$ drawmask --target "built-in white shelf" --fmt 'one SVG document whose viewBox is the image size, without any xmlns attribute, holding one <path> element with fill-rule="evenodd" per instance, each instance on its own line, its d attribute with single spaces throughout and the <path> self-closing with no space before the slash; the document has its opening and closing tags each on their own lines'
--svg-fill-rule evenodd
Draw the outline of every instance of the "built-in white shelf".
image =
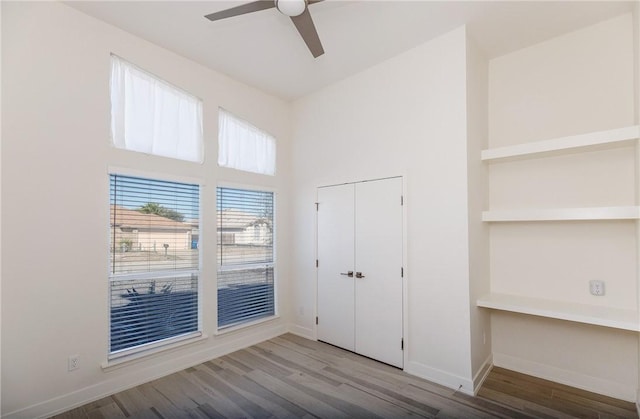
<svg viewBox="0 0 640 419">
<path fill-rule="evenodd" d="M 613 220 L 640 219 L 640 207 L 636 206 L 617 206 L 613 207 L 562 208 L 498 210 L 484 211 L 482 214 L 482 221 L 487 222 L 514 222 L 537 221 L 560 221 L 583 220 Z"/>
<path fill-rule="evenodd" d="M 477 299 L 477 305 L 481 307 L 550 318 L 570 321 L 626 330 L 639 331 L 639 315 L 637 311 L 610 307 L 549 300 L 537 298 L 503 294 L 492 293 Z"/>
<path fill-rule="evenodd" d="M 636 125 L 627 127 L 578 135 L 570 136 L 547 140 L 482 150 L 481 157 L 482 161 L 494 161 L 502 159 L 510 159 L 534 157 L 541 155 L 552 154 L 565 153 L 577 151 L 586 151 L 589 149 L 596 149 L 614 147 L 632 144 L 640 138 L 640 126 Z"/>
</svg>

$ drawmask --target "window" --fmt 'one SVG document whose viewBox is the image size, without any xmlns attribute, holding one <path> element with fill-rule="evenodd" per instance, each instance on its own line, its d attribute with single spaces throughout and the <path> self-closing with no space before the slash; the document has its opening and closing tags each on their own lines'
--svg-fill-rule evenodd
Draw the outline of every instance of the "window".
<svg viewBox="0 0 640 419">
<path fill-rule="evenodd" d="M 274 175 L 276 166 L 276 142 L 274 137 L 243 120 L 236 117 L 223 109 L 219 109 L 219 143 L 218 162 L 219 166 L 268 175 Z"/>
<path fill-rule="evenodd" d="M 224 328 L 275 314 L 274 291 L 274 194 L 269 192 L 237 189 L 218 187 L 217 191 L 218 271 L 218 328 Z"/>
<path fill-rule="evenodd" d="M 202 163 L 203 147 L 202 114 L 202 102 L 195 97 L 140 69 L 112 54 L 111 89 L 111 123 L 113 144 L 118 148 L 161 156 Z"/>
<path fill-rule="evenodd" d="M 198 332 L 198 284 L 200 257 L 198 248 L 199 232 L 199 185 L 111 174 L 110 179 L 110 357 L 114 358 L 152 345 L 172 342 L 176 338 L 190 337 Z"/>
</svg>

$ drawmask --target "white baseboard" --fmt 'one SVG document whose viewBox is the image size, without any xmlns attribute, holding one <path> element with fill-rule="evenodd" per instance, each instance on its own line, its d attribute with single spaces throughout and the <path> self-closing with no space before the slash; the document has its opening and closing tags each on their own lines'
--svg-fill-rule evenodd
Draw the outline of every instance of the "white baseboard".
<svg viewBox="0 0 640 419">
<path fill-rule="evenodd" d="M 478 371 L 473 378 L 473 395 L 476 396 L 480 388 L 490 372 L 493 365 L 493 357 L 491 353 L 484 362 Z"/>
<path fill-rule="evenodd" d="M 410 360 L 405 366 L 404 371 L 408 373 L 432 382 L 472 396 L 474 395 L 474 385 L 473 380 L 459 376 L 418 363 Z"/>
<path fill-rule="evenodd" d="M 631 387 L 624 384 L 587 375 L 519 358 L 503 354 L 493 353 L 493 364 L 496 366 L 566 385 L 631 402 L 636 402 L 636 386 Z"/>
<path fill-rule="evenodd" d="M 116 393 L 165 376 L 233 352 L 273 338 L 288 332 L 286 326 L 282 324 L 269 326 L 264 326 L 249 333 L 240 335 L 236 338 L 229 337 L 225 342 L 213 347 L 209 346 L 183 355 L 159 362 L 151 366 L 141 369 L 137 368 L 129 374 L 121 374 L 113 378 L 107 378 L 95 384 L 67 394 L 3 415 L 3 419 L 16 419 L 49 417 L 100 399 Z M 106 372 L 105 377 L 110 374 Z"/>
<path fill-rule="evenodd" d="M 311 328 L 302 327 L 302 326 L 294 324 L 290 324 L 288 328 L 290 333 L 294 334 L 301 337 L 311 340 L 316 340 L 316 337 L 313 329 Z"/>
</svg>

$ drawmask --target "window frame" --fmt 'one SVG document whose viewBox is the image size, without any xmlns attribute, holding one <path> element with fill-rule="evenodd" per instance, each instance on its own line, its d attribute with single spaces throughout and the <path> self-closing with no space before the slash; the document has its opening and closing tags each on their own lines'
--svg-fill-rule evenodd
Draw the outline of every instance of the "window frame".
<svg viewBox="0 0 640 419">
<path fill-rule="evenodd" d="M 278 256 L 277 252 L 278 244 L 278 224 L 277 219 L 278 209 L 278 199 L 279 193 L 277 188 L 265 185 L 245 184 L 223 181 L 219 181 L 216 185 L 215 217 L 214 222 L 217 227 L 218 219 L 218 209 L 217 194 L 218 188 L 225 188 L 245 190 L 259 192 L 267 192 L 273 194 L 273 218 L 272 245 L 273 261 L 270 263 L 273 268 L 273 292 L 274 314 L 258 318 L 235 323 L 227 326 L 220 327 L 217 312 L 219 303 L 218 298 L 218 276 L 221 266 L 218 259 L 217 250 L 218 243 L 216 243 L 216 255 L 215 259 L 216 275 L 216 327 L 214 335 L 222 335 L 245 329 L 252 326 L 275 320 L 280 318 L 278 291 L 279 286 L 278 273 Z M 246 267 L 257 266 L 264 266 L 266 263 L 242 264 Z M 236 268 L 240 265 L 235 265 Z"/>
<path fill-rule="evenodd" d="M 108 218 L 106 227 L 108 238 L 106 284 L 106 292 L 108 313 L 107 352 L 107 361 L 101 365 L 105 369 L 159 352 L 208 338 L 203 329 L 203 288 L 202 271 L 203 253 L 201 245 L 202 238 L 203 204 L 204 180 L 197 178 L 147 171 L 138 170 L 114 166 L 108 166 L 106 178 L 107 186 L 107 198 Z M 164 270 L 147 272 L 113 274 L 112 269 L 111 258 L 112 244 L 111 215 L 110 211 L 111 201 L 111 175 L 142 178 L 156 181 L 180 183 L 198 186 L 198 223 L 199 235 L 197 269 Z M 197 275 L 197 330 L 183 334 L 111 352 L 111 283 L 114 281 L 131 279 L 146 280 L 159 279 L 173 277 L 180 277 L 193 274 Z"/>
</svg>

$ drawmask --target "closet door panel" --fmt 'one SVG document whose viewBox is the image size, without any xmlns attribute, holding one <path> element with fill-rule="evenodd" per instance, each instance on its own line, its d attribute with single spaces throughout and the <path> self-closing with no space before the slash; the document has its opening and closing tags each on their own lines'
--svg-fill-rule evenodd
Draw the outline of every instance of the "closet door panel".
<svg viewBox="0 0 640 419">
<path fill-rule="evenodd" d="M 383 180 L 359 183 L 355 187 L 355 272 L 362 272 L 363 278 L 355 278 L 355 352 L 403 368 L 403 353 L 401 345 L 403 334 L 403 290 L 401 270 L 403 265 L 402 208 L 402 178 L 393 178 Z"/>
<path fill-rule="evenodd" d="M 318 212 L 317 223 L 318 235 L 317 239 L 318 247 L 318 275 L 317 294 L 318 320 L 317 333 L 318 339 L 355 352 L 355 318 L 354 303 L 355 299 L 354 278 L 348 275 L 348 271 L 354 272 L 354 184 L 318 188 Z"/>
</svg>

